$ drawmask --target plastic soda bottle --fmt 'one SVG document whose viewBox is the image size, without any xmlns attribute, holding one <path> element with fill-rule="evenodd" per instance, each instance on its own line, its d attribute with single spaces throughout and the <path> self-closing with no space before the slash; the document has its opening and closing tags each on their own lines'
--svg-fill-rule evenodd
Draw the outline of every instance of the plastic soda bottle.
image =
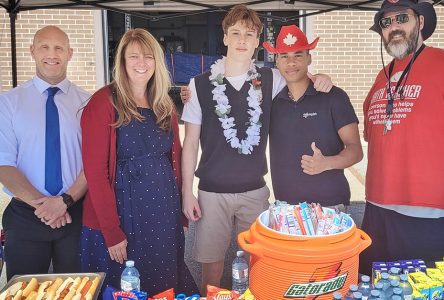
<svg viewBox="0 0 444 300">
<path fill-rule="evenodd" d="M 238 291 L 241 295 L 245 292 L 248 287 L 248 264 L 244 256 L 244 251 L 237 251 L 237 255 L 232 264 L 232 290 Z"/>
<path fill-rule="evenodd" d="M 382 290 L 385 291 L 386 291 L 389 286 L 390 288 L 390 285 L 389 274 L 385 272 L 381 274 L 381 279 L 377 282 L 381 282 L 383 285 Z"/>
<path fill-rule="evenodd" d="M 365 300 L 370 296 L 371 289 L 370 282 L 370 277 L 366 275 L 362 275 L 361 277 L 361 281 L 358 286 L 358 291 L 361 292 L 362 296 L 362 299 Z"/>
<path fill-rule="evenodd" d="M 334 292 L 333 295 L 333 299 L 336 300 L 342 300 L 342 294 L 339 292 Z"/>
<path fill-rule="evenodd" d="M 400 277 L 399 287 L 402 289 L 404 299 L 408 300 L 412 300 L 413 298 L 413 289 L 411 285 L 408 280 L 408 276 L 405 274 L 401 274 Z"/>
<path fill-rule="evenodd" d="M 389 280 L 392 281 L 390 280 L 395 280 L 399 281 L 400 279 L 400 270 L 401 272 L 400 268 L 395 267 L 391 267 L 389 271 Z"/>
<path fill-rule="evenodd" d="M 358 299 L 358 300 L 362 299 L 362 293 L 360 292 L 354 292 L 353 295 L 353 299 Z"/>
<path fill-rule="evenodd" d="M 344 299 L 345 300 L 350 300 L 354 299 L 353 294 L 353 293 L 358 291 L 358 286 L 354 284 L 353 284 L 349 286 L 349 291 L 345 294 Z"/>
<path fill-rule="evenodd" d="M 125 264 L 126 266 L 122 273 L 121 278 L 121 290 L 127 292 L 134 290 L 139 291 L 140 291 L 140 275 L 138 271 L 134 266 L 134 261 L 130 260 L 127 260 Z"/>
</svg>

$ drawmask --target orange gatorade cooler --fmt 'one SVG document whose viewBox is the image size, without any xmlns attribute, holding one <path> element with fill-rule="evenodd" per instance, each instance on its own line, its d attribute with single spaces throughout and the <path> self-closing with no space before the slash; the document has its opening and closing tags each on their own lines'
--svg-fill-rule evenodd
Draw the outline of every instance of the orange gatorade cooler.
<svg viewBox="0 0 444 300">
<path fill-rule="evenodd" d="M 257 218 L 248 231 L 243 232 L 238 235 L 238 240 L 240 247 L 251 254 L 250 263 L 249 287 L 256 299 L 261 300 L 272 300 L 298 298 L 311 299 L 332 299 L 334 291 L 339 291 L 344 295 L 348 290 L 350 284 L 357 284 L 358 278 L 359 254 L 372 243 L 367 234 L 355 226 L 354 221 L 351 227 L 344 231 L 336 234 L 319 236 L 297 236 L 278 232 L 267 227 L 269 212 L 265 211 Z"/>
</svg>

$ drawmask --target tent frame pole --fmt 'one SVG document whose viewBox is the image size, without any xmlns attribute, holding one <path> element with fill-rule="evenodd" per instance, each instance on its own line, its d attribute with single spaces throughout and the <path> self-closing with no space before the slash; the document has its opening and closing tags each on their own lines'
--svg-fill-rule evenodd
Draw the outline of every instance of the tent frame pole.
<svg viewBox="0 0 444 300">
<path fill-rule="evenodd" d="M 17 65 L 16 44 L 16 26 L 17 12 L 18 2 L 14 0 L 9 0 L 9 9 L 10 7 L 9 14 L 10 22 L 11 44 L 11 60 L 12 82 L 12 87 L 16 87 L 17 85 Z"/>
</svg>

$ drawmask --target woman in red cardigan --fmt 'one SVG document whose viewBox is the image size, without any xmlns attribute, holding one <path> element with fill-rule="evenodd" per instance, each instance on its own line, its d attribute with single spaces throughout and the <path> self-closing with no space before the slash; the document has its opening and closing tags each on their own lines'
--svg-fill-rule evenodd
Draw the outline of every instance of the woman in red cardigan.
<svg viewBox="0 0 444 300">
<path fill-rule="evenodd" d="M 82 146 L 84 169 L 89 189 L 84 202 L 81 261 L 83 271 L 92 272 L 107 272 L 106 283 L 116 288 L 120 288 L 120 279 L 124 261 L 128 259 L 133 260 L 140 273 L 141 289 L 155 294 L 169 288 L 174 288 L 178 291 L 193 292 L 198 290 L 184 262 L 184 236 L 181 219 L 180 174 L 181 149 L 178 132 L 178 125 L 174 105 L 168 94 L 170 83 L 162 49 L 153 36 L 144 29 L 134 29 L 125 33 L 120 41 L 115 58 L 114 79 L 112 84 L 101 89 L 94 94 L 82 114 Z"/>
</svg>

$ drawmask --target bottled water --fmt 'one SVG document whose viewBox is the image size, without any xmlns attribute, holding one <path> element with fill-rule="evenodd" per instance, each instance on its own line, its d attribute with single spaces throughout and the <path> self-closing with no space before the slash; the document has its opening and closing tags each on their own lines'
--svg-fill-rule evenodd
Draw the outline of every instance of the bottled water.
<svg viewBox="0 0 444 300">
<path fill-rule="evenodd" d="M 333 299 L 336 300 L 341 300 L 342 298 L 342 294 L 339 292 L 334 292 L 333 295 Z"/>
<path fill-rule="evenodd" d="M 399 288 L 399 281 L 395 280 L 391 280 L 393 281 L 390 281 L 390 288 L 389 286 L 385 292 L 387 300 L 388 299 L 393 295 L 394 291 L 392 291 L 396 288 Z"/>
<path fill-rule="evenodd" d="M 381 279 L 377 282 L 381 282 L 383 285 L 382 290 L 385 291 L 390 287 L 390 285 L 389 274 L 385 272 L 381 274 Z"/>
<path fill-rule="evenodd" d="M 412 300 L 413 298 L 413 289 L 411 285 L 408 280 L 408 276 L 405 274 L 401 274 L 400 277 L 399 287 L 402 289 L 404 299 L 407 300 Z"/>
<path fill-rule="evenodd" d="M 233 260 L 232 267 L 232 290 L 238 291 L 241 295 L 245 292 L 248 287 L 248 264 L 245 258 L 244 257 L 244 252 L 242 251 L 237 251 L 237 257 Z"/>
<path fill-rule="evenodd" d="M 391 282 L 391 280 L 395 280 L 399 281 L 400 279 L 400 270 L 401 272 L 400 268 L 395 267 L 391 267 L 389 271 L 389 278 L 388 278 Z"/>
<path fill-rule="evenodd" d="M 138 271 L 134 266 L 134 261 L 130 260 L 129 260 L 125 262 L 126 267 L 123 271 L 121 277 L 121 290 L 124 291 L 128 292 L 133 290 L 140 291 L 140 275 Z"/>
<path fill-rule="evenodd" d="M 382 299 L 386 299 L 385 292 L 383 290 L 383 283 L 379 281 L 374 285 L 375 289 L 379 291 L 379 298 Z"/>
<path fill-rule="evenodd" d="M 361 281 L 358 286 L 358 290 L 362 295 L 362 299 L 365 300 L 370 296 L 371 289 L 370 282 L 370 277 L 366 275 L 362 275 L 361 277 Z"/>
<path fill-rule="evenodd" d="M 375 300 L 380 298 L 380 293 L 379 291 L 374 289 L 375 290 L 371 290 L 370 296 L 367 298 L 370 300 Z"/>
<path fill-rule="evenodd" d="M 398 287 L 394 287 L 396 288 L 393 288 L 393 293 L 391 297 L 389 298 L 392 299 L 397 299 L 397 297 L 401 297 L 399 298 L 403 299 L 402 290 L 402 289 Z"/>
<path fill-rule="evenodd" d="M 345 300 L 350 300 L 354 299 L 353 294 L 353 293 L 358 291 L 358 286 L 353 284 L 351 286 L 350 284 L 349 291 L 345 294 L 344 299 Z"/>
</svg>

